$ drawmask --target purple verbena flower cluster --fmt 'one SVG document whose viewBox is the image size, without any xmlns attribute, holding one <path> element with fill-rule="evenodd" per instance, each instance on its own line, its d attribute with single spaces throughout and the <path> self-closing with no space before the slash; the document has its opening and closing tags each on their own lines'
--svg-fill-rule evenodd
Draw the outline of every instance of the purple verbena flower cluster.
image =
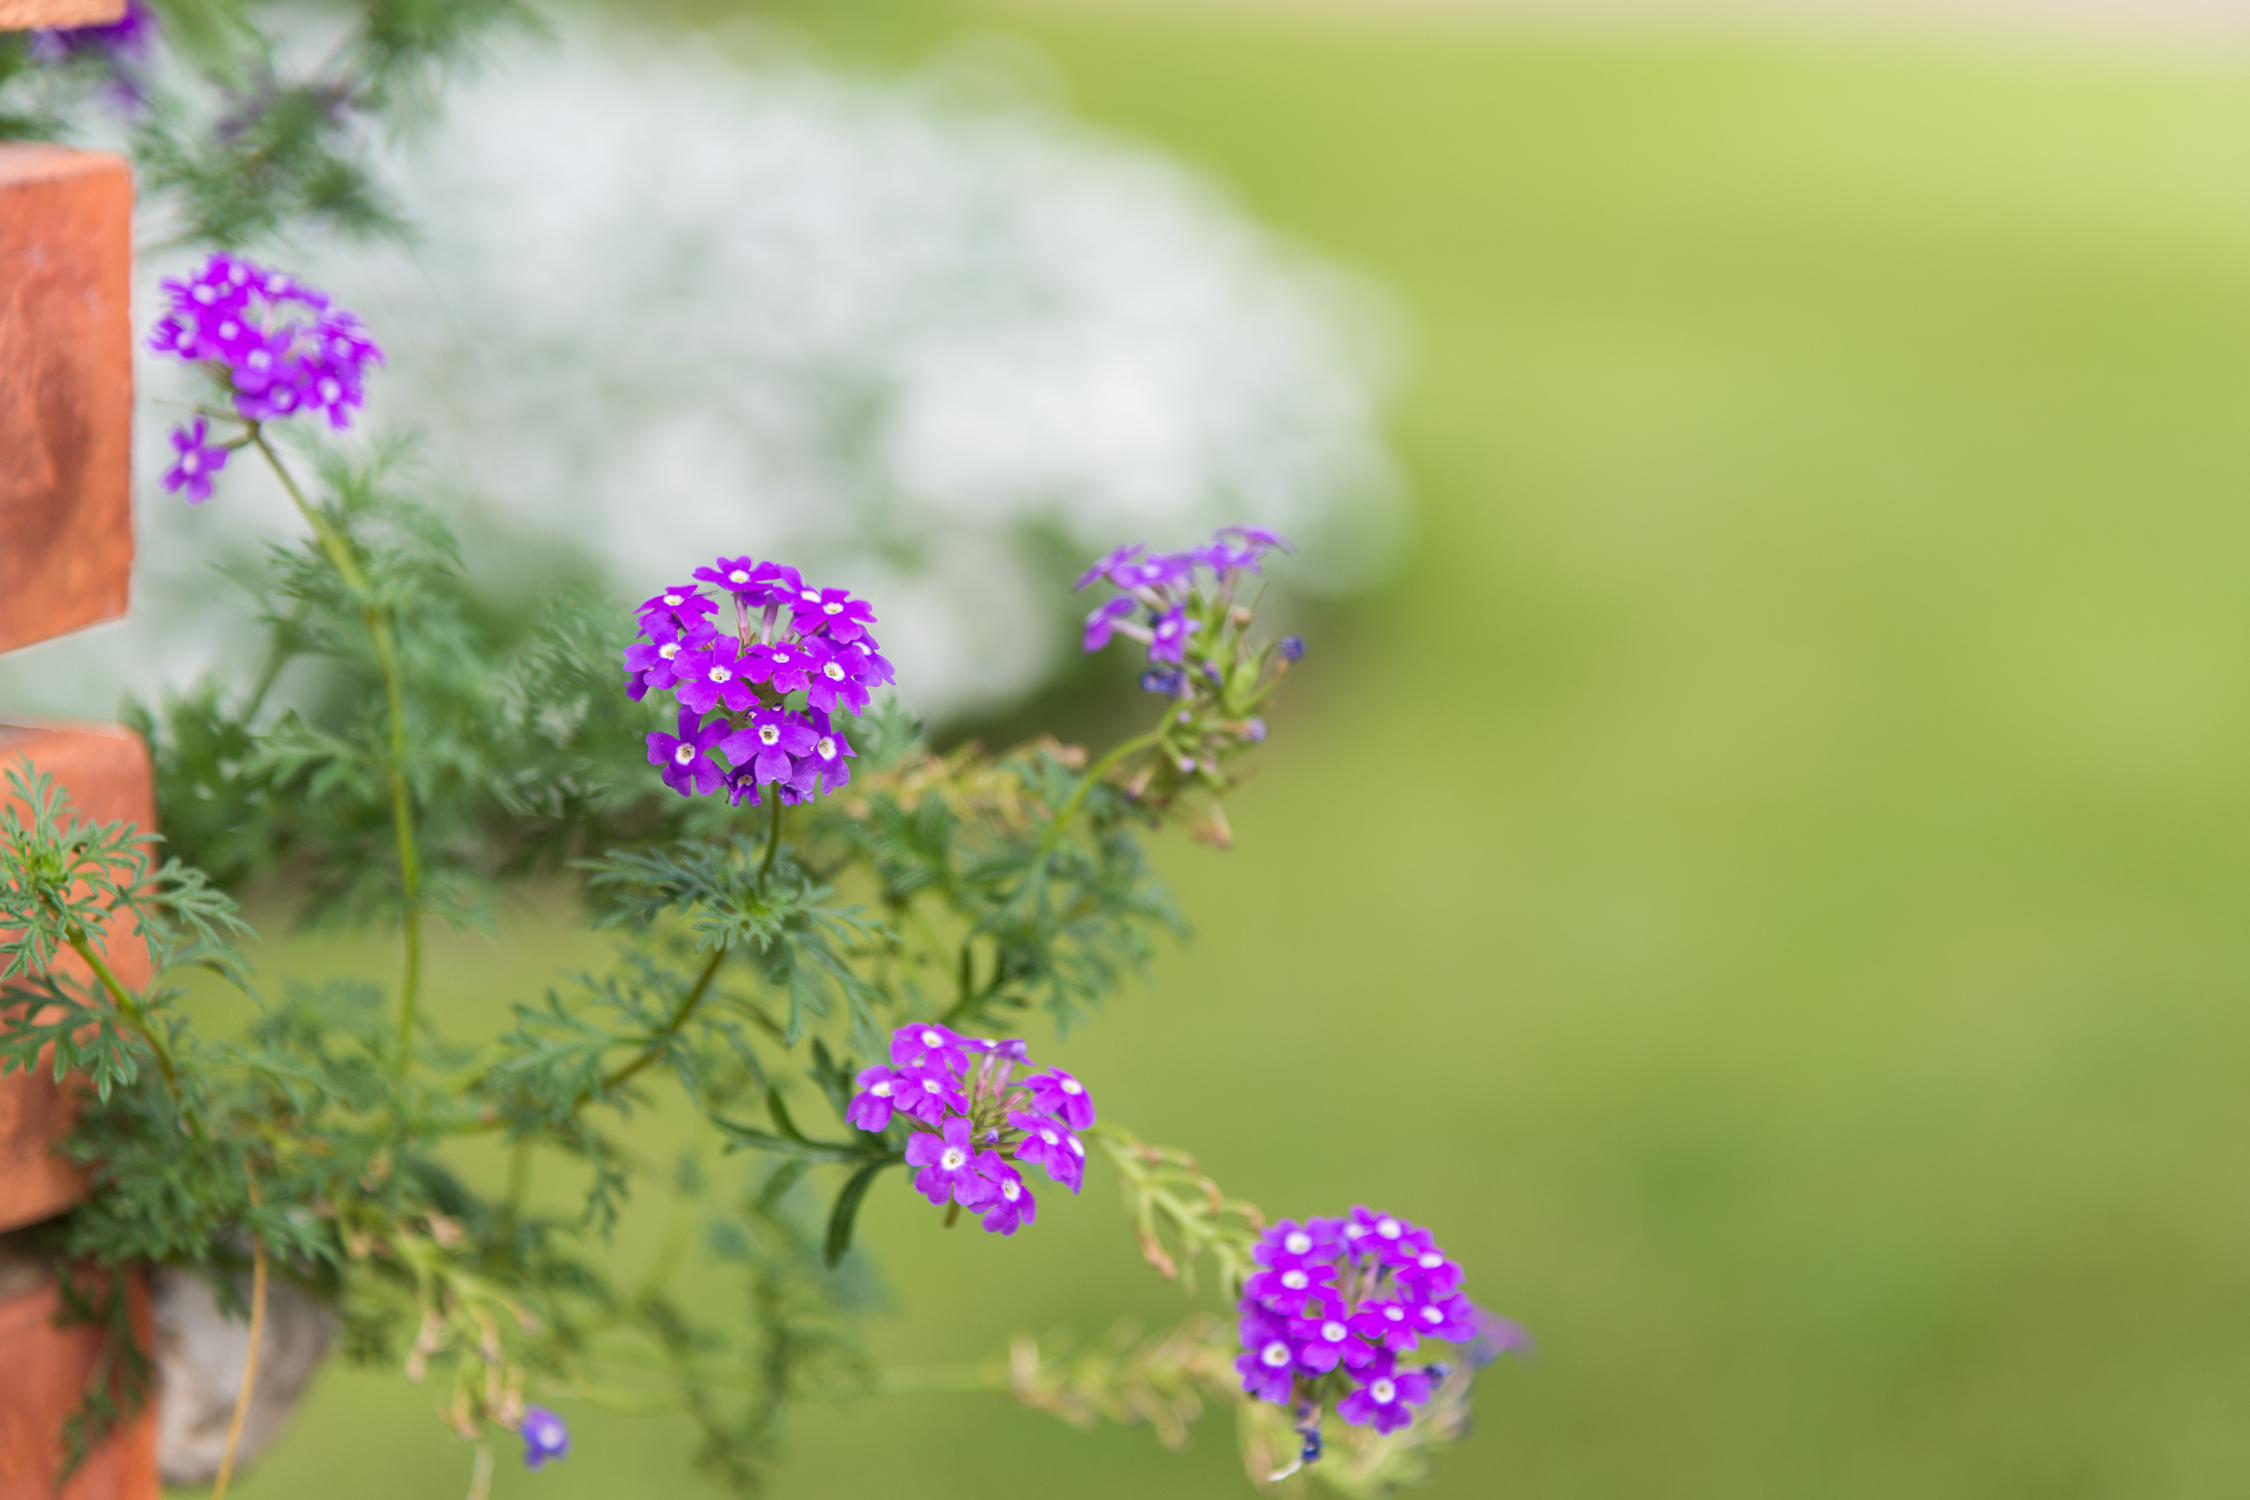
<svg viewBox="0 0 2250 1500">
<path fill-rule="evenodd" d="M 1232 605 L 1244 574 L 1260 572 L 1263 556 L 1270 550 L 1290 551 L 1287 542 L 1269 529 L 1238 525 L 1222 528 L 1208 545 L 1177 553 L 1151 553 L 1144 543 L 1116 547 L 1080 576 L 1075 586 L 1079 591 L 1104 580 L 1123 592 L 1099 605 L 1086 619 L 1082 645 L 1088 652 L 1104 649 L 1117 634 L 1144 643 L 1152 667 L 1182 666 L 1199 636 L 1212 630 L 1205 601 L 1218 602 L 1222 614 Z M 1213 587 L 1204 595 L 1196 586 L 1207 572 Z"/>
<path fill-rule="evenodd" d="M 638 702 L 652 690 L 672 693 L 678 705 L 677 732 L 648 734 L 649 760 L 662 768 L 665 782 L 683 795 L 726 793 L 732 803 L 758 805 L 767 787 L 787 806 L 836 791 L 851 780 L 847 762 L 857 754 L 835 722 L 837 714 L 863 714 L 874 688 L 892 683 L 896 676 L 868 628 L 876 621 L 871 607 L 842 589 L 809 587 L 791 567 L 745 557 L 723 558 L 693 574 L 698 581 L 665 590 L 639 606 L 639 639 L 623 652 L 627 692 Z M 709 583 L 732 608 L 731 622 L 702 586 Z"/>
<path fill-rule="evenodd" d="M 1400 1361 L 1430 1338 L 1471 1350 L 1493 1321 L 1462 1294 L 1463 1272 L 1425 1230 L 1393 1216 L 1358 1206 L 1348 1217 L 1278 1222 L 1261 1237 L 1251 1253 L 1260 1269 L 1246 1280 L 1239 1306 L 1242 1353 L 1236 1363 L 1248 1394 L 1291 1409 L 1308 1435 L 1307 1456 L 1317 1456 L 1317 1423 L 1325 1398 L 1339 1393 L 1335 1411 L 1345 1422 L 1387 1433 L 1410 1422 L 1444 1373 L 1443 1366 L 1402 1367 Z"/>
<path fill-rule="evenodd" d="M 206 367 L 224 383 L 236 417 L 253 425 L 309 412 L 325 413 L 332 427 L 343 430 L 364 401 L 364 373 L 383 356 L 354 313 L 333 306 L 328 296 L 286 275 L 222 252 L 212 255 L 195 275 L 163 281 L 168 307 L 148 341 L 152 350 Z M 199 503 L 211 493 L 211 478 L 247 438 L 213 444 L 206 419 L 199 417 L 170 435 L 177 456 L 163 481 L 170 492 L 186 491 L 190 503 Z"/>
<path fill-rule="evenodd" d="M 896 1117 L 910 1123 L 904 1161 L 918 1169 L 914 1186 L 936 1205 L 954 1204 L 978 1212 L 987 1231 L 1007 1235 L 1036 1219 L 1036 1202 L 1014 1162 L 1042 1168 L 1050 1179 L 1076 1194 L 1082 1185 L 1086 1151 L 1078 1133 L 1093 1125 L 1096 1112 L 1082 1083 L 1059 1068 L 1036 1071 L 1023 1041 L 965 1037 L 936 1022 L 901 1027 L 893 1034 L 890 1065 L 867 1068 L 856 1077 L 859 1091 L 848 1104 L 847 1121 L 865 1132 L 883 1132 Z"/>
<path fill-rule="evenodd" d="M 1244 597 L 1246 580 L 1260 573 L 1267 553 L 1290 550 L 1281 536 L 1262 528 L 1238 525 L 1222 528 L 1208 545 L 1177 553 L 1153 553 L 1142 543 L 1120 547 L 1100 559 L 1077 580 L 1079 590 L 1104 581 L 1121 592 L 1096 606 L 1085 620 L 1083 647 L 1092 653 L 1123 637 L 1144 645 L 1149 665 L 1140 678 L 1142 688 L 1175 700 L 1152 745 L 1148 765 L 1131 785 L 1136 797 L 1154 784 L 1159 797 L 1197 782 L 1212 790 L 1225 788 L 1220 761 L 1266 738 L 1267 727 L 1258 712 L 1288 666 L 1302 657 L 1305 643 L 1294 635 L 1253 649 L 1248 640 L 1256 599 Z"/>
</svg>

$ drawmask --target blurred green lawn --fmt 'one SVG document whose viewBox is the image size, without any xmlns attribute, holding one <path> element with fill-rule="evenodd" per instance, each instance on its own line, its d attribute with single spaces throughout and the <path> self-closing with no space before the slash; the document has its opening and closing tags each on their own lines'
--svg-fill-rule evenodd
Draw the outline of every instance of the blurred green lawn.
<svg viewBox="0 0 2250 1500">
<path fill-rule="evenodd" d="M 1468 1262 L 1477 1297 L 1530 1323 L 1544 1357 L 1485 1382 L 1476 1438 L 1444 1463 L 1437 1496 L 1685 1498 L 2238 1496 L 2250 1490 L 2250 924 L 2250 66 L 2044 57 L 1032 12 L 971 18 L 1031 38 L 1055 57 L 1080 108 L 1214 168 L 1264 217 L 1394 287 L 1421 340 L 1396 430 L 1421 506 L 1411 565 L 1308 658 L 1260 778 L 1236 802 L 1237 852 L 1165 851 L 1201 936 L 1063 1056 L 1134 1129 L 1196 1149 L 1229 1187 L 1288 1214 L 1377 1200 L 1424 1219 Z M 1224 1424 L 1172 1459 L 1143 1431 L 1080 1434 L 994 1398 L 949 1395 L 806 1414 L 775 1490 L 785 1496 L 1245 1494 Z M 952 1233 L 892 1181 L 865 1221 L 897 1293 L 880 1352 L 913 1365 L 984 1356 L 1013 1330 L 1176 1312 L 1178 1296 L 1138 1266 L 1106 1176 L 1011 1242 Z M 242 1497 L 451 1495 L 469 1470 L 419 1391 L 340 1373 Z M 682 1428 L 576 1411 L 578 1454 L 539 1476 L 502 1463 L 498 1496 L 695 1495 Z M 451 993 L 479 1014 L 533 987 L 549 938 L 534 920 L 513 950 L 447 945 L 473 964 Z M 928 40 L 953 22 L 917 9 L 878 34 Z"/>
</svg>

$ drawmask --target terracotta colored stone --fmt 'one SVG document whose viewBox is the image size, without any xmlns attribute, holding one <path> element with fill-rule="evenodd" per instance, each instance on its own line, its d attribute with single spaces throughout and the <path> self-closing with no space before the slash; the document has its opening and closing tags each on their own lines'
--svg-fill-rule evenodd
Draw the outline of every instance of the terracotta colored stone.
<svg viewBox="0 0 2250 1500">
<path fill-rule="evenodd" d="M 127 819 L 144 828 L 154 827 L 153 783 L 145 748 L 136 736 L 115 727 L 83 725 L 0 726 L 0 769 L 28 757 L 33 766 L 48 773 L 68 791 L 79 816 L 99 823 Z M 69 1207 L 83 1190 L 79 1174 L 51 1151 L 75 1123 L 77 1097 L 73 1081 L 56 1082 L 50 1070 L 12 1074 L 0 1079 L 0 1231 L 35 1222 Z M 151 978 L 147 951 L 130 933 L 113 935 L 107 946 L 109 961 L 122 982 L 137 989 Z M 85 972 L 74 956 L 67 956 L 57 971 L 85 978 Z M 16 804 L 0 774 L 0 809 Z"/>
<path fill-rule="evenodd" d="M 0 0 L 0 31 L 55 27 L 71 27 L 112 22 L 121 18 L 125 9 L 125 0 Z"/>
<path fill-rule="evenodd" d="M 59 1298 L 46 1274 L 19 1262 L 0 1265 L 0 1500 L 154 1500 L 158 1493 L 153 1402 L 90 1457 L 59 1492 L 51 1484 L 60 1464 L 62 1427 L 75 1410 L 103 1354 L 103 1331 L 89 1326 L 55 1327 Z M 144 1350 L 152 1345 L 147 1295 L 137 1276 L 128 1292 L 135 1338 Z"/>
<path fill-rule="evenodd" d="M 51 638 L 125 613 L 132 551 L 129 465 L 132 387 L 129 305 L 131 177 L 124 158 L 36 144 L 0 144 L 0 652 Z M 9 20 L 11 0 L 0 0 L 0 29 L 29 23 Z"/>
</svg>

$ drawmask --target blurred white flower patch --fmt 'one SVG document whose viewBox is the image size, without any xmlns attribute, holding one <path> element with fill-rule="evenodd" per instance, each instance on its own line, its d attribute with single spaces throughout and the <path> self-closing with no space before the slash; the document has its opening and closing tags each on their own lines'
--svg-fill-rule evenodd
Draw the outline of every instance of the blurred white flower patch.
<svg viewBox="0 0 2250 1500">
<path fill-rule="evenodd" d="M 959 57 L 905 80 L 856 77 L 769 50 L 733 58 L 711 41 L 570 27 L 554 42 L 520 46 L 450 94 L 441 123 L 391 158 L 395 192 L 419 230 L 416 242 L 297 256 L 303 275 L 361 311 L 389 358 L 369 386 L 373 426 L 424 431 L 423 471 L 438 491 L 488 503 L 512 530 L 552 533 L 596 554 L 620 595 L 643 597 L 721 552 L 778 557 L 875 601 L 907 701 L 932 716 L 999 703 L 1033 688 L 1076 650 L 1069 582 L 1084 560 L 1126 539 L 1181 545 L 1233 520 L 1273 527 L 1303 544 L 1292 577 L 1331 591 L 1363 584 L 1394 550 L 1401 504 L 1380 424 L 1393 327 L 1381 295 L 1254 224 L 1222 189 L 1168 156 L 1080 124 L 1027 89 L 989 86 L 989 67 Z M 143 481 L 152 614 L 211 604 L 209 524 L 228 511 L 286 515 L 231 472 L 215 501 L 193 516 Z"/>
</svg>

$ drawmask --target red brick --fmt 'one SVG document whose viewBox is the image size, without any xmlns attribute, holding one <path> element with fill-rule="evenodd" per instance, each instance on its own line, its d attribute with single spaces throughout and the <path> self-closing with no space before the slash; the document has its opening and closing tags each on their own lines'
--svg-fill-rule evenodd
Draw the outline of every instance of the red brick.
<svg viewBox="0 0 2250 1500">
<path fill-rule="evenodd" d="M 154 827 L 153 783 L 145 748 L 137 737 L 119 728 L 85 725 L 0 726 L 0 770 L 28 756 L 33 766 L 48 773 L 70 793 L 73 808 L 84 819 L 102 822 L 128 820 L 145 829 Z M 57 1083 L 49 1070 L 12 1074 L 0 1079 L 0 1231 L 35 1222 L 67 1208 L 83 1191 L 79 1174 L 51 1150 L 73 1126 L 78 1102 L 74 1080 Z M 113 969 L 124 984 L 138 989 L 151 978 L 147 951 L 132 934 L 112 934 L 107 951 Z M 84 978 L 85 971 L 74 956 L 66 956 L 57 971 Z M 0 773 L 0 809 L 15 804 Z"/>
<path fill-rule="evenodd" d="M 102 1355 L 103 1331 L 84 1325 L 57 1328 L 53 1322 L 60 1302 L 50 1278 L 30 1275 L 20 1262 L 0 1268 L 0 1406 L 0 1500 L 155 1500 L 158 1493 L 153 1404 L 82 1463 L 59 1493 L 51 1485 L 61 1457 L 61 1428 L 76 1409 Z M 135 1338 L 143 1349 L 151 1348 L 147 1292 L 136 1275 L 129 1291 Z"/>
<path fill-rule="evenodd" d="M 51 638 L 125 613 L 131 560 L 130 452 L 132 385 L 129 285 L 132 190 L 129 166 L 119 157 L 35 144 L 0 144 L 0 652 Z M 0 0 L 0 29 L 25 22 L 9 20 L 11 0 Z"/>
<path fill-rule="evenodd" d="M 0 0 L 0 31 L 45 27 L 77 26 L 113 22 L 121 18 L 125 9 L 125 0 Z"/>
</svg>

